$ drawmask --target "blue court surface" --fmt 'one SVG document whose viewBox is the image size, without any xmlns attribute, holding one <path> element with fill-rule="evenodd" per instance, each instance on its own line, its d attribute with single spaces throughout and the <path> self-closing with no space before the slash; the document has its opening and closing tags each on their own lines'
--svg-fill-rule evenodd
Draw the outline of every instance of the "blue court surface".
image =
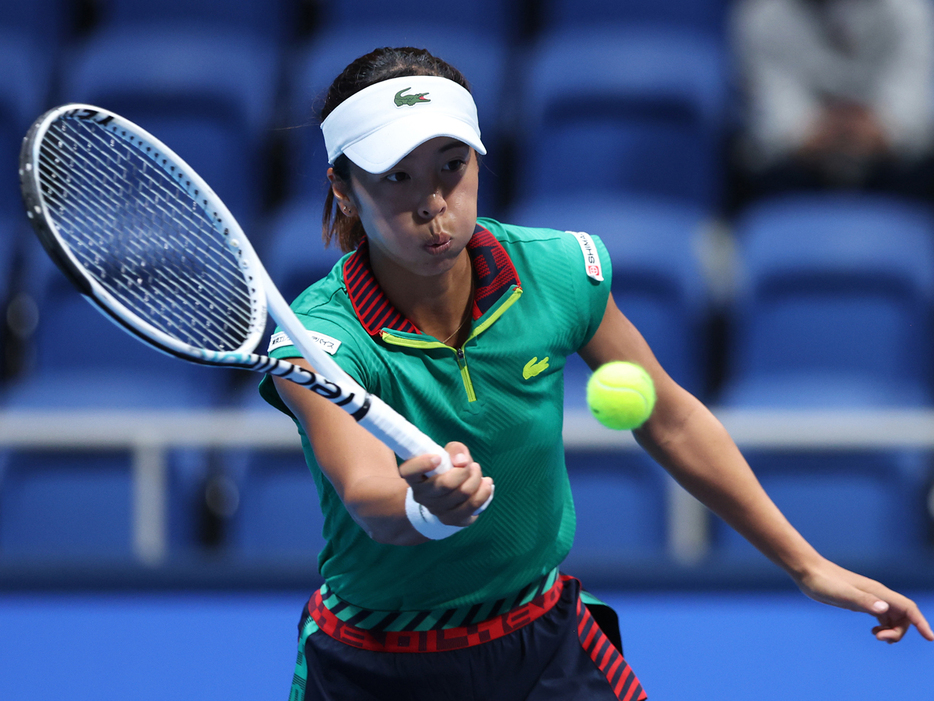
<svg viewBox="0 0 934 701">
<path fill-rule="evenodd" d="M 287 699 L 295 652 L 295 627 L 306 592 L 277 592 L 268 594 L 5 594 L 0 597 L 0 698 L 4 701 L 106 701 L 183 699 L 244 700 Z M 597 592 L 620 613 L 626 655 L 653 700 L 769 701 L 778 700 L 860 701 L 864 700 L 929 701 L 934 698 L 934 647 L 913 631 L 898 646 L 879 643 L 869 634 L 872 618 L 816 604 L 795 593 L 626 593 Z M 910 593 L 934 620 L 934 592 Z"/>
</svg>

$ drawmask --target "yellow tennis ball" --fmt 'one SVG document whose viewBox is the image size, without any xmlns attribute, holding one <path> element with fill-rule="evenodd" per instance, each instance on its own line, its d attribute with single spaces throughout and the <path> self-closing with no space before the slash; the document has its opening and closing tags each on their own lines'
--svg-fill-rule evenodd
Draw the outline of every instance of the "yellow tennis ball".
<svg viewBox="0 0 934 701">
<path fill-rule="evenodd" d="M 631 362 L 615 361 L 603 365 L 597 369 L 589 379 L 586 392 L 588 405 L 595 418 L 606 427 L 616 430 L 629 430 L 640 427 L 650 416 L 654 407 L 656 398 L 654 384 L 648 373 L 640 366 Z"/>
</svg>

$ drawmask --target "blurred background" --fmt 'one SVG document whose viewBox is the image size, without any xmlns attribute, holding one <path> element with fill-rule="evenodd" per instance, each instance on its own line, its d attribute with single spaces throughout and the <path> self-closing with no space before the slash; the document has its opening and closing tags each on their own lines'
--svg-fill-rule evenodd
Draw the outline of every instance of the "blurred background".
<svg viewBox="0 0 934 701">
<path fill-rule="evenodd" d="M 915 596 L 934 617 L 934 6 L 930 0 L 476 0 L 441 4 L 424 0 L 0 0 L 0 570 L 0 699 L 218 697 L 283 699 L 291 679 L 295 626 L 303 602 L 316 586 L 321 517 L 292 423 L 259 400 L 254 374 L 193 367 L 154 352 L 126 335 L 80 298 L 42 252 L 22 212 L 15 166 L 23 135 L 45 108 L 80 101 L 117 111 L 165 141 L 212 185 L 244 227 L 283 293 L 291 300 L 341 255 L 319 241 L 327 159 L 315 114 L 331 81 L 350 61 L 380 45 L 423 46 L 461 69 L 472 85 L 489 154 L 482 161 L 480 214 L 519 224 L 587 231 L 603 238 L 613 260 L 613 294 L 675 379 L 711 406 L 731 431 L 767 490 L 797 528 L 826 556 Z M 566 382 L 568 464 L 578 512 L 578 536 L 565 569 L 619 608 L 627 657 L 653 698 L 929 698 L 933 654 L 913 631 L 899 647 L 883 649 L 867 634 L 872 620 L 818 606 L 795 593 L 788 578 L 673 483 L 630 439 L 602 428 L 586 413 L 583 363 L 570 362 Z"/>
</svg>

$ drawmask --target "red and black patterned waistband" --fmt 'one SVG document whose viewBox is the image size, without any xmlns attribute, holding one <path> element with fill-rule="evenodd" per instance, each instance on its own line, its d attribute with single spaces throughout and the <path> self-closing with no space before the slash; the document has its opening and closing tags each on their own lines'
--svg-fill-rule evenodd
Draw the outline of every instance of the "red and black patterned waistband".
<svg viewBox="0 0 934 701">
<path fill-rule="evenodd" d="M 543 591 L 526 603 L 506 612 L 477 623 L 453 627 L 437 627 L 427 630 L 409 630 L 387 631 L 378 627 L 362 628 L 354 624 L 351 620 L 342 620 L 336 612 L 325 605 L 321 590 L 317 590 L 308 602 L 308 614 L 322 631 L 332 638 L 351 646 L 366 650 L 382 652 L 432 652 L 462 649 L 487 642 L 504 636 L 536 620 L 551 610 L 561 597 L 566 577 L 555 578 L 551 587 Z"/>
</svg>

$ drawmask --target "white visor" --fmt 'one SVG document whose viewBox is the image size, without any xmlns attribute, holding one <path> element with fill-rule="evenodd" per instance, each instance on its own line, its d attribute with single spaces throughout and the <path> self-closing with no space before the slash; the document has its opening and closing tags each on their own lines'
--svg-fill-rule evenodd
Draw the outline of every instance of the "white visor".
<svg viewBox="0 0 934 701">
<path fill-rule="evenodd" d="M 376 83 L 356 93 L 336 107 L 321 125 L 330 164 L 343 152 L 355 164 L 370 173 L 383 173 L 391 168 L 418 146 L 433 138 L 447 136 L 464 142 L 481 154 L 487 153 L 481 140 L 476 106 L 469 92 L 454 81 L 437 76 L 406 76 Z"/>
</svg>

